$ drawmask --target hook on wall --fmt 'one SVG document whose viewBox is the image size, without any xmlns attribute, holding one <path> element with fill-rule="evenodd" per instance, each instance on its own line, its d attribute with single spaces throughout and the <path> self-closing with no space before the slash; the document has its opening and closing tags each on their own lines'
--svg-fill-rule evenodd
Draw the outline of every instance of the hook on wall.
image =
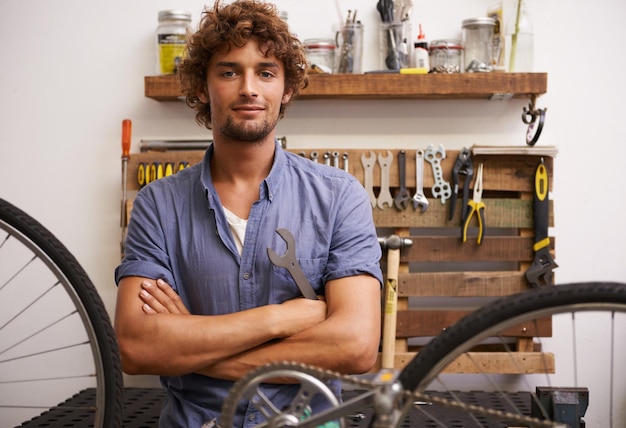
<svg viewBox="0 0 626 428">
<path fill-rule="evenodd" d="M 523 122 L 528 125 L 526 136 L 526 141 L 527 145 L 534 146 L 538 140 L 544 125 L 547 108 L 540 109 L 536 108 L 536 95 L 531 95 L 529 106 L 523 108 L 522 119 Z"/>
</svg>

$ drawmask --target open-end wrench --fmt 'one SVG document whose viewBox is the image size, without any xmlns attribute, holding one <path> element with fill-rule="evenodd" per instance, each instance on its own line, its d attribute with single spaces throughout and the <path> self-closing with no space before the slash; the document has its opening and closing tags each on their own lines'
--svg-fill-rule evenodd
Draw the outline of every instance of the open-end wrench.
<svg viewBox="0 0 626 428">
<path fill-rule="evenodd" d="M 424 160 L 424 151 L 419 148 L 416 152 L 416 191 L 412 198 L 413 207 L 416 211 L 419 206 L 422 212 L 426 211 L 429 205 L 428 199 L 426 197 L 423 190 L 423 182 Z"/>
<path fill-rule="evenodd" d="M 446 158 L 446 153 L 443 145 L 439 145 L 438 150 L 435 151 L 432 144 L 427 147 L 425 154 L 425 158 L 432 166 L 434 177 L 434 184 L 432 188 L 433 197 L 437 198 L 441 198 L 441 203 L 445 205 L 445 201 L 451 197 L 452 191 L 450 184 L 443 179 L 443 171 L 441 165 L 441 161 Z"/>
<path fill-rule="evenodd" d="M 387 156 L 383 157 L 379 152 L 378 157 L 378 163 L 381 169 L 381 187 L 377 202 L 377 206 L 381 209 L 385 209 L 385 205 L 388 205 L 390 208 L 393 204 L 393 198 L 390 192 L 389 180 L 390 174 L 390 167 L 393 161 L 393 156 L 392 152 L 388 150 L 387 152 Z"/>
<path fill-rule="evenodd" d="M 394 205 L 397 209 L 401 211 L 407 208 L 408 204 L 411 199 L 411 196 L 406 186 L 406 153 L 403 149 L 398 152 L 399 187 L 398 191 L 394 199 Z"/>
<path fill-rule="evenodd" d="M 372 152 L 370 152 L 370 156 L 368 157 L 363 153 L 361 156 L 361 162 L 363 166 L 364 170 L 364 186 L 369 196 L 370 201 L 372 208 L 375 208 L 377 204 L 377 199 L 374 193 L 373 188 L 373 171 L 376 159 L 376 155 Z"/>
<path fill-rule="evenodd" d="M 275 230 L 283 239 L 287 245 L 287 249 L 285 254 L 281 256 L 276 253 L 273 249 L 268 247 L 267 250 L 268 256 L 271 262 L 276 266 L 287 269 L 301 292 L 306 299 L 318 300 L 316 293 L 302 270 L 296 258 L 296 252 L 295 239 L 288 229 L 280 228 Z"/>
</svg>

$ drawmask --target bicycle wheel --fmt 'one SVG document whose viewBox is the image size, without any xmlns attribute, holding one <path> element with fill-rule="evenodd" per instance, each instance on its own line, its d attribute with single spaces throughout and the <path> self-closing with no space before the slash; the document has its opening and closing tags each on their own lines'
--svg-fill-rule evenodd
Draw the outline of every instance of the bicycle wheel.
<svg viewBox="0 0 626 428">
<path fill-rule="evenodd" d="M 0 427 L 11 427 L 36 416 L 85 391 L 96 391 L 82 405 L 73 402 L 63 408 L 78 422 L 75 426 L 120 427 L 123 411 L 123 389 L 121 363 L 113 328 L 105 308 L 93 284 L 76 259 L 54 235 L 26 213 L 4 200 L 0 199 L 0 303 Z"/>
<path fill-rule="evenodd" d="M 470 314 L 427 344 L 400 373 L 399 380 L 405 389 L 418 392 L 431 391 L 444 392 L 449 399 L 462 401 L 463 392 L 477 389 L 489 391 L 497 396 L 493 409 L 534 416 L 538 419 L 560 420 L 575 426 L 586 420 L 587 426 L 618 427 L 626 426 L 626 389 L 624 364 L 626 352 L 626 284 L 594 282 L 563 285 L 530 290 L 498 300 Z M 510 338 L 518 328 L 526 328 L 533 338 L 533 353 L 540 356 L 538 363 L 544 374 L 493 375 L 487 373 L 490 369 L 472 359 L 472 353 L 481 347 L 498 345 L 515 362 L 515 341 Z M 477 416 L 470 415 L 471 425 L 465 421 L 462 426 L 508 426 L 504 421 L 482 414 Z M 453 374 L 460 359 L 471 366 L 474 374 Z M 528 398 L 519 405 L 515 399 L 511 399 L 511 392 L 528 392 Z M 551 322 L 553 331 L 548 335 L 539 331 L 547 316 Z M 582 354 L 592 357 L 594 364 L 583 363 Z M 428 413 L 427 405 L 419 408 Z M 441 426 L 433 419 L 433 426 Z"/>
</svg>

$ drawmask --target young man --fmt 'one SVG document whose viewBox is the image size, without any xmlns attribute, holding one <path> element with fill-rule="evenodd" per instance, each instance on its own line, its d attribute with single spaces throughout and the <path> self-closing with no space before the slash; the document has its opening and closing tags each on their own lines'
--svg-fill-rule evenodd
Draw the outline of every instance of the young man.
<svg viewBox="0 0 626 428">
<path fill-rule="evenodd" d="M 159 180 L 142 189 L 135 200 L 126 243 L 126 255 L 114 275 L 119 286 L 115 322 L 124 370 L 130 374 L 160 374 L 166 394 L 160 420 L 160 427 L 198 427 L 219 415 L 221 405 L 234 381 L 252 369 L 277 360 L 296 361 L 346 373 L 364 373 L 374 366 L 380 335 L 380 251 L 368 198 L 361 184 L 344 171 L 310 161 L 282 150 L 275 139 L 275 126 L 289 103 L 306 84 L 305 56 L 300 42 L 291 35 L 273 5 L 253 0 L 240 0 L 225 6 L 217 1 L 212 9 L 205 11 L 198 30 L 190 39 L 187 55 L 179 70 L 187 103 L 196 109 L 196 120 L 213 131 L 213 142 L 201 163 Z M 279 227 L 288 229 L 295 237 L 298 261 L 321 300 L 304 299 L 286 270 L 272 265 L 266 252 L 269 246 L 281 255 L 286 245 L 276 231 Z M 267 384 L 263 390 L 278 403 L 290 403 L 296 390 L 294 385 Z M 263 421 L 252 406 L 242 407 L 236 423 L 256 425 Z"/>
</svg>

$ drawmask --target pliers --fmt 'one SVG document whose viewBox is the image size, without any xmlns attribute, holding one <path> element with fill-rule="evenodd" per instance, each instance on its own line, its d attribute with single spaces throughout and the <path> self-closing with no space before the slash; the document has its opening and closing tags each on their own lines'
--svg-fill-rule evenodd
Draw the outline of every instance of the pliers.
<svg viewBox="0 0 626 428">
<path fill-rule="evenodd" d="M 474 185 L 473 197 L 472 200 L 468 201 L 468 207 L 469 211 L 466 220 L 465 218 L 462 234 L 462 239 L 465 243 L 467 239 L 467 230 L 468 228 L 474 213 L 477 213 L 478 223 L 478 231 L 477 244 L 481 244 L 484 233 L 485 221 L 484 215 L 485 205 L 482 201 L 483 183 L 483 164 L 481 163 L 478 168 L 476 178 Z"/>
<path fill-rule="evenodd" d="M 449 221 L 453 218 L 455 213 L 456 203 L 459 191 L 459 175 L 463 175 L 466 176 L 463 187 L 463 202 L 461 214 L 461 224 L 464 224 L 468 211 L 469 187 L 469 183 L 471 183 L 474 173 L 470 150 L 467 148 L 463 148 L 459 153 L 452 170 L 452 192 L 449 216 Z"/>
</svg>

